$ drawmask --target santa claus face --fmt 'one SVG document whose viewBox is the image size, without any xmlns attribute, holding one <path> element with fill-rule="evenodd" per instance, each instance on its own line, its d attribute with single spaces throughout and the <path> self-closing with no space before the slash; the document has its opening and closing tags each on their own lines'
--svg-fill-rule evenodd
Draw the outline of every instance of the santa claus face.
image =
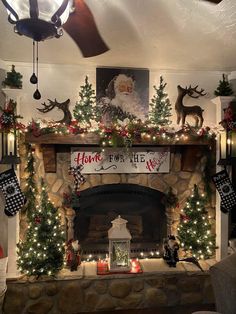
<svg viewBox="0 0 236 314">
<path fill-rule="evenodd" d="M 116 94 L 120 94 L 127 95 L 132 94 L 134 89 L 134 83 L 132 79 L 132 78 L 125 76 L 127 75 L 121 74 L 117 76 L 117 78 L 114 85 L 115 91 Z"/>
</svg>

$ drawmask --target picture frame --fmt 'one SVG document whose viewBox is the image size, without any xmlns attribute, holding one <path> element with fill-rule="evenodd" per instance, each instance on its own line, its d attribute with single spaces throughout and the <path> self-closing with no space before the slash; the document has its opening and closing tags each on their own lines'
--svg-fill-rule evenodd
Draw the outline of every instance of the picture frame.
<svg viewBox="0 0 236 314">
<path fill-rule="evenodd" d="M 149 69 L 121 68 L 104 68 L 100 67 L 96 69 L 96 87 L 97 103 L 101 113 L 103 122 L 117 122 L 117 120 L 125 121 L 125 119 L 134 120 L 140 120 L 144 121 L 148 117 L 149 101 Z"/>
</svg>

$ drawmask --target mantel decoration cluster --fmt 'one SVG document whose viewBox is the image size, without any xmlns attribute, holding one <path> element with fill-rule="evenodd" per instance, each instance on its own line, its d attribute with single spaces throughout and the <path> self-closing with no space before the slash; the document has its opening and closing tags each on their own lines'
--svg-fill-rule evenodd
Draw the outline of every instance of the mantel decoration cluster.
<svg viewBox="0 0 236 314">
<path fill-rule="evenodd" d="M 99 138 L 101 147 L 130 147 L 134 142 L 139 143 L 144 142 L 156 144 L 173 144 L 180 142 L 209 141 L 216 138 L 217 127 L 214 131 L 208 127 L 196 127 L 186 124 L 177 130 L 170 126 L 171 105 L 167 95 L 164 91 L 166 84 L 162 83 L 164 78 L 160 77 L 160 84 L 158 88 L 154 86 L 155 94 L 157 95 L 153 96 L 147 120 L 133 119 L 126 118 L 122 120 L 118 119 L 116 114 L 113 115 L 113 119 L 108 123 L 103 120 L 99 106 L 96 102 L 94 91 L 86 76 L 84 85 L 82 86 L 79 95 L 80 98 L 76 104 L 73 113 L 75 117 L 61 121 L 57 121 L 33 120 L 26 126 L 17 123 L 11 123 L 6 126 L 3 121 L 7 115 L 11 115 L 10 105 L 14 102 L 11 100 L 0 117 L 1 125 L 1 132 L 8 132 L 17 127 L 20 132 L 29 132 L 36 137 L 47 134 L 68 135 L 79 135 L 83 136 L 89 133 L 97 135 Z M 69 99 L 66 101 L 67 107 L 65 112 L 65 107 L 61 108 L 64 103 L 51 102 L 48 106 L 44 103 L 44 107 L 50 107 L 50 110 L 54 108 L 56 103 L 59 109 L 63 111 L 65 116 L 67 116 Z M 163 113 L 157 109 L 161 105 Z M 43 109 L 37 109 L 42 112 Z"/>
</svg>

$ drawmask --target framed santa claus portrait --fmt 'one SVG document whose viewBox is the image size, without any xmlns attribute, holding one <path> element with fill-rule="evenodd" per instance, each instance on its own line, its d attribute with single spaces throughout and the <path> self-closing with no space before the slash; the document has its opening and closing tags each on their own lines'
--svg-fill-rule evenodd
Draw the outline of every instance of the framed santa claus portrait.
<svg viewBox="0 0 236 314">
<path fill-rule="evenodd" d="M 96 87 L 97 103 L 104 120 L 112 122 L 116 122 L 118 120 L 124 121 L 126 119 L 132 120 L 137 119 L 145 120 L 148 116 L 149 98 L 149 69 L 117 68 L 96 68 Z"/>
</svg>

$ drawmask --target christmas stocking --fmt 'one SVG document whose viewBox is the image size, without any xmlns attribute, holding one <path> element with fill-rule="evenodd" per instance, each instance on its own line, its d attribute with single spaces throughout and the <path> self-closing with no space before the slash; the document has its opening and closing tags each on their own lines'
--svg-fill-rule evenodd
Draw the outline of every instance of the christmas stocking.
<svg viewBox="0 0 236 314">
<path fill-rule="evenodd" d="M 24 204 L 25 202 L 25 198 L 22 192 L 21 191 L 17 178 L 13 169 L 10 169 L 0 174 L 0 188 L 5 198 L 5 214 L 8 216 L 14 216 L 21 208 Z"/>
</svg>

